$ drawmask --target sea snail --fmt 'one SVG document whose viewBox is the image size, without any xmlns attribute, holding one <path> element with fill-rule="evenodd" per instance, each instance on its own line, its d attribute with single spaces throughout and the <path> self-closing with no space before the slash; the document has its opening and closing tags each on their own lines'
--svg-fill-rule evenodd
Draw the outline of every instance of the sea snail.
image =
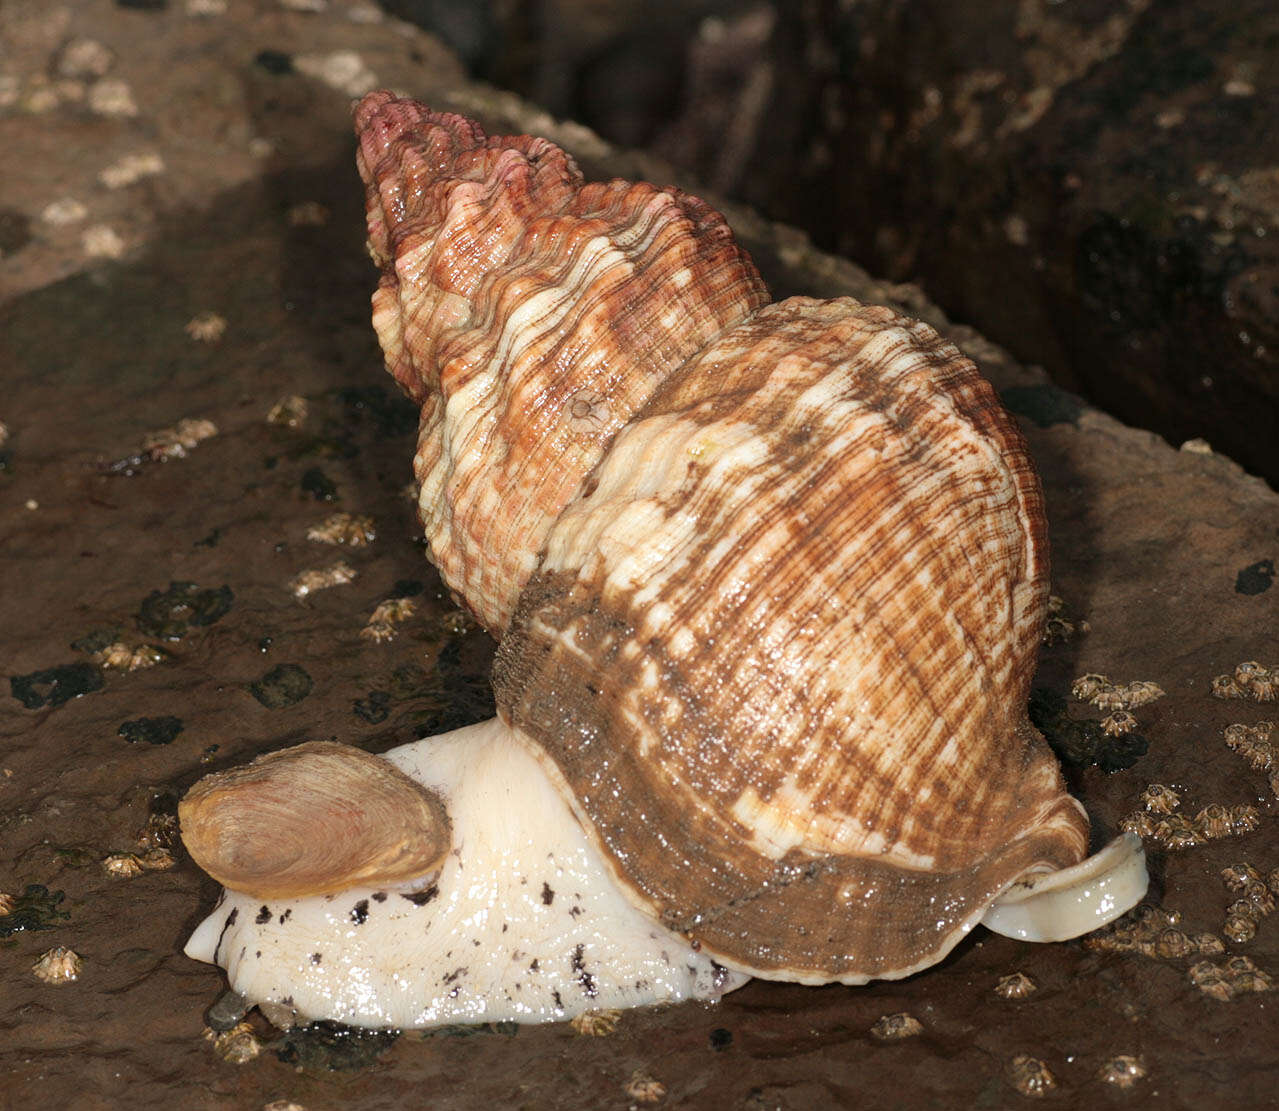
<svg viewBox="0 0 1279 1111">
<path fill-rule="evenodd" d="M 339 744 L 306 744 L 198 782 L 181 805 L 182 833 L 194 859 L 227 890 L 186 951 L 226 967 L 232 986 L 252 1001 L 284 1003 L 306 1017 L 405 1027 L 500 1020 L 551 1021 L 592 1009 L 717 996 L 755 976 L 813 984 L 904 977 L 937 962 L 977 924 L 1020 938 L 1055 941 L 1099 927 L 1135 904 L 1147 886 L 1140 841 L 1128 834 L 1088 858 L 1088 821 L 1025 709 L 1046 612 L 1047 558 L 1041 491 L 1020 432 L 971 362 L 924 324 L 848 299 L 774 302 L 720 215 L 682 191 L 620 181 L 587 185 L 568 154 L 539 137 L 488 137 L 474 122 L 377 91 L 355 110 L 371 252 L 382 271 L 372 315 L 390 372 L 422 410 L 415 466 L 424 531 L 442 578 L 498 641 L 495 719 L 374 756 Z"/>
</svg>

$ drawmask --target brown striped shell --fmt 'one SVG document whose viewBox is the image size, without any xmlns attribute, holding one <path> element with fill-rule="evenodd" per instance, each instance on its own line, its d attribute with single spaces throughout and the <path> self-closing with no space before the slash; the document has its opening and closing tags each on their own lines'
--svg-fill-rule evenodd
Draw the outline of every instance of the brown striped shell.
<svg viewBox="0 0 1279 1111">
<path fill-rule="evenodd" d="M 1019 432 L 973 364 L 927 326 L 849 299 L 770 303 L 759 276 L 716 212 L 680 191 L 618 181 L 587 185 L 569 156 L 543 139 L 487 137 L 473 122 L 375 92 L 356 109 L 371 249 L 383 270 L 373 317 L 391 372 L 423 410 L 416 466 L 426 538 L 443 577 L 501 642 L 494 674 L 499 711 L 532 740 L 634 903 L 732 965 L 762 976 L 817 982 L 906 975 L 939 959 L 1019 877 L 1073 865 L 1086 855 L 1088 822 L 1024 710 L 1046 607 L 1045 526 L 1039 486 Z"/>
</svg>

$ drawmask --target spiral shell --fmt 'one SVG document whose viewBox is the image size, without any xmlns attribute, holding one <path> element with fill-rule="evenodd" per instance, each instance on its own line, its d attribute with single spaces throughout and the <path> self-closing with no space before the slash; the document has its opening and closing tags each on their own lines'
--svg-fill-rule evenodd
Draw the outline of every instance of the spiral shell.
<svg viewBox="0 0 1279 1111">
<path fill-rule="evenodd" d="M 1077 864 L 1087 852 L 1087 820 L 1024 710 L 1048 597 L 1041 491 L 1020 433 L 974 365 L 928 326 L 852 300 L 767 302 L 763 282 L 716 212 L 680 191 L 618 181 L 587 185 L 569 156 L 543 139 L 487 137 L 473 122 L 375 92 L 356 109 L 371 251 L 383 268 L 373 316 L 390 371 L 423 410 L 415 467 L 425 534 L 442 577 L 501 642 L 494 677 L 500 713 L 526 738 L 602 851 L 632 903 L 736 969 L 808 983 L 901 976 L 939 960 L 1015 881 Z"/>
</svg>

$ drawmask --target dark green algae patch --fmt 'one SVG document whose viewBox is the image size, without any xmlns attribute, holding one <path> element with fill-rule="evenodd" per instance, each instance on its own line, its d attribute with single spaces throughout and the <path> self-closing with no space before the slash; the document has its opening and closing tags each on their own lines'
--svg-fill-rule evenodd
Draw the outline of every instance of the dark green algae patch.
<svg viewBox="0 0 1279 1111">
<path fill-rule="evenodd" d="M 78 662 L 39 670 L 25 675 L 10 676 L 10 693 L 28 709 L 38 709 L 46 707 L 58 707 L 73 699 L 98 690 L 104 686 L 104 678 L 101 669 L 87 662 Z"/>
<path fill-rule="evenodd" d="M 15 898 L 13 908 L 7 915 L 0 915 L 0 938 L 9 937 L 18 932 L 54 929 L 58 921 L 71 918 L 69 912 L 58 909 L 64 898 L 64 891 L 51 892 L 43 884 L 27 884 L 23 893 Z"/>
<path fill-rule="evenodd" d="M 136 618 L 137 627 L 144 633 L 167 640 L 179 640 L 193 627 L 209 626 L 221 619 L 231 608 L 235 596 L 229 586 L 201 589 L 196 583 L 172 581 L 166 591 L 154 591 L 143 601 Z"/>
<path fill-rule="evenodd" d="M 1145 737 L 1135 732 L 1116 736 L 1107 735 L 1097 720 L 1075 718 L 1070 715 L 1066 698 L 1054 691 L 1040 687 L 1032 690 L 1028 711 L 1032 724 L 1042 733 L 1059 760 L 1070 766 L 1080 768 L 1095 765 L 1104 772 L 1111 773 L 1129 768 L 1148 751 L 1148 743 Z"/>
<path fill-rule="evenodd" d="M 299 665 L 289 663 L 277 666 L 266 673 L 249 687 L 250 692 L 259 703 L 269 709 L 280 709 L 296 704 L 308 696 L 313 688 L 313 682 L 308 672 Z"/>
<path fill-rule="evenodd" d="M 131 743 L 149 743 L 153 745 L 164 745 L 170 743 L 182 732 L 183 726 L 182 720 L 174 716 L 160 716 L 139 718 L 122 723 L 118 730 L 118 735 Z"/>
</svg>

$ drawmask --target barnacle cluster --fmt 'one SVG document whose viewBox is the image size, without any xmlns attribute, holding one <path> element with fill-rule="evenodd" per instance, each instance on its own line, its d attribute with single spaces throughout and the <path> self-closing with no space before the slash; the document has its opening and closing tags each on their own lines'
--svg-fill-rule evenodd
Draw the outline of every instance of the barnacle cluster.
<svg viewBox="0 0 1279 1111">
<path fill-rule="evenodd" d="M 151 644 L 131 645 L 123 641 L 113 641 L 92 654 L 92 660 L 105 669 L 130 672 L 151 667 L 163 662 L 168 656 L 163 649 Z"/>
<path fill-rule="evenodd" d="M 1205 960 L 1198 962 L 1189 969 L 1188 976 L 1192 984 L 1211 997 L 1223 1001 L 1229 1001 L 1241 995 L 1272 990 L 1273 978 L 1254 964 L 1247 956 L 1235 955 L 1220 963 Z"/>
<path fill-rule="evenodd" d="M 1153 959 L 1174 960 L 1202 957 L 1187 970 L 1191 982 L 1206 994 L 1224 1001 L 1245 993 L 1271 990 L 1273 983 L 1270 974 L 1258 968 L 1249 958 L 1237 954 L 1227 957 L 1223 940 L 1213 933 L 1189 934 L 1180 929 L 1181 914 L 1145 904 L 1083 940 L 1085 947 L 1099 952 L 1136 952 Z M 1238 936 L 1231 930 L 1236 921 L 1254 931 L 1257 922 L 1274 909 L 1274 893 L 1279 891 L 1279 868 L 1273 871 L 1268 885 L 1251 865 L 1239 863 L 1223 869 L 1222 876 L 1228 890 L 1240 896 L 1228 909 L 1224 933 L 1233 941 L 1242 942 L 1253 935 L 1241 927 Z"/>
<path fill-rule="evenodd" d="M 174 867 L 176 861 L 167 847 L 152 847 L 136 853 L 130 852 L 119 852 L 110 854 L 102 860 L 102 865 L 107 874 L 117 878 L 132 878 L 146 871 L 162 871 Z"/>
<path fill-rule="evenodd" d="M 1262 721 L 1250 726 L 1240 723 L 1228 725 L 1224 733 L 1226 745 L 1240 755 L 1253 769 L 1267 773 L 1272 792 L 1279 798 L 1279 748 L 1272 739 L 1276 723 L 1269 721 Z"/>
<path fill-rule="evenodd" d="M 1229 807 L 1222 804 L 1210 804 L 1202 808 L 1192 817 L 1178 811 L 1182 796 L 1176 789 L 1162 784 L 1150 784 L 1141 796 L 1143 809 L 1127 815 L 1118 824 L 1123 831 L 1135 833 L 1145 841 L 1151 841 L 1168 850 L 1182 850 L 1199 846 L 1211 840 L 1253 832 L 1259 824 L 1259 815 L 1256 807 L 1246 804 Z"/>
<path fill-rule="evenodd" d="M 1090 672 L 1074 680 L 1071 690 L 1076 699 L 1090 702 L 1101 709 L 1111 711 L 1126 711 L 1153 702 L 1166 694 L 1161 687 L 1151 681 L 1135 681 L 1117 685 L 1106 676 Z"/>
<path fill-rule="evenodd" d="M 1181 915 L 1153 905 L 1142 905 L 1109 926 L 1086 937 L 1083 942 L 1086 948 L 1101 952 L 1135 952 L 1152 959 L 1176 960 L 1198 955 L 1222 955 L 1226 950 L 1220 938 L 1211 933 L 1189 934 L 1181 929 Z"/>
<path fill-rule="evenodd" d="M 1275 894 L 1279 892 L 1279 869 L 1272 870 L 1268 884 L 1256 869 L 1244 861 L 1224 868 L 1221 874 L 1227 891 L 1238 896 L 1227 908 L 1223 933 L 1233 941 L 1241 943 L 1250 940 L 1255 934 L 1258 924 L 1275 909 Z"/>
<path fill-rule="evenodd" d="M 1233 673 L 1216 676 L 1211 682 L 1212 695 L 1224 699 L 1248 699 L 1260 702 L 1274 701 L 1279 693 L 1279 665 L 1267 667 L 1255 661 L 1246 661 L 1238 664 Z"/>
</svg>

